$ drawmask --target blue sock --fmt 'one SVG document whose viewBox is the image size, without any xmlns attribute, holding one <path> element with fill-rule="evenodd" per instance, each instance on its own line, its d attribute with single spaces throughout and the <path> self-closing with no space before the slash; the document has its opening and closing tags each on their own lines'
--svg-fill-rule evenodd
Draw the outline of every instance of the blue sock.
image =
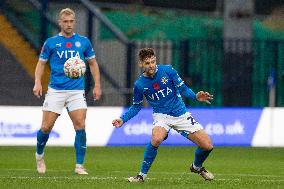
<svg viewBox="0 0 284 189">
<path fill-rule="evenodd" d="M 80 129 L 82 130 L 77 130 L 76 132 L 75 143 L 74 143 L 76 154 L 76 164 L 83 164 L 86 151 L 86 134 L 85 129 Z"/>
<path fill-rule="evenodd" d="M 41 129 L 37 132 L 37 142 L 36 151 L 38 155 L 44 154 L 43 153 L 44 149 L 47 141 L 48 141 L 49 135 L 49 133 L 43 133 Z"/>
<path fill-rule="evenodd" d="M 198 167 L 202 167 L 203 162 L 204 162 L 210 153 L 213 149 L 209 150 L 205 150 L 199 147 L 195 150 L 195 156 L 194 165 Z"/>
<path fill-rule="evenodd" d="M 141 171 L 143 174 L 147 174 L 157 154 L 157 150 L 158 148 L 153 146 L 150 141 L 150 143 L 146 146 L 144 154 L 144 159 L 142 163 L 141 170 Z"/>
</svg>

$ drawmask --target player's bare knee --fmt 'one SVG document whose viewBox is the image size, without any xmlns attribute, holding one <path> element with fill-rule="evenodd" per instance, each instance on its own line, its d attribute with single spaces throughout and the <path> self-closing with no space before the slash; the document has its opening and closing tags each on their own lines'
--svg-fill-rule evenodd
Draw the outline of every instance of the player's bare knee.
<svg viewBox="0 0 284 189">
<path fill-rule="evenodd" d="M 41 131 L 44 133 L 48 133 L 51 132 L 52 128 L 52 126 L 47 125 L 43 124 L 41 127 Z"/>
<path fill-rule="evenodd" d="M 75 130 L 85 129 L 85 123 L 82 121 L 77 121 L 79 122 L 75 122 L 73 123 Z"/>
<path fill-rule="evenodd" d="M 163 139 L 159 137 L 152 137 L 152 142 L 151 142 L 153 146 L 157 147 L 162 143 Z"/>
<path fill-rule="evenodd" d="M 152 145 L 155 147 L 159 147 L 161 143 L 160 141 L 152 141 Z"/>
<path fill-rule="evenodd" d="M 206 149 L 207 150 L 209 151 L 213 150 L 214 146 L 213 148 L 213 145 L 208 145 Z"/>
<path fill-rule="evenodd" d="M 205 143 L 204 146 L 203 144 L 201 148 L 205 149 L 203 150 L 211 151 L 213 148 L 213 146 L 211 142 L 207 142 L 209 143 Z"/>
</svg>

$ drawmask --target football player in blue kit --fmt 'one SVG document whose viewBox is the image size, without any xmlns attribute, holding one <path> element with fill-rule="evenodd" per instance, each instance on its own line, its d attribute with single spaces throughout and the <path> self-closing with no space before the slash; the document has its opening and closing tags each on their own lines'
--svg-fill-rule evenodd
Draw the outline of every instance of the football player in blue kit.
<svg viewBox="0 0 284 189">
<path fill-rule="evenodd" d="M 153 125 L 151 142 L 146 146 L 140 172 L 136 176 L 128 178 L 128 182 L 143 182 L 146 178 L 149 170 L 157 154 L 157 151 L 159 146 L 167 136 L 170 129 L 174 129 L 183 136 L 193 142 L 198 146 L 195 152 L 195 157 L 194 161 L 190 166 L 190 171 L 201 175 L 206 180 L 213 180 L 214 175 L 203 167 L 203 163 L 213 149 L 213 146 L 210 138 L 204 130 L 202 126 L 197 122 L 187 110 L 180 94 L 193 100 L 203 101 L 209 103 L 209 105 L 214 96 L 207 92 L 201 91 L 195 94 L 191 89 L 187 87 L 174 68 L 169 65 L 157 65 L 154 50 L 151 48 L 144 48 L 139 51 L 139 64 L 143 69 L 143 73 L 136 81 L 134 85 L 134 91 L 133 104 L 126 113 L 119 118 L 113 120 L 112 123 L 114 127 L 119 128 L 126 122 L 135 116 L 142 109 L 143 95 L 145 97 L 153 109 Z"/>
<path fill-rule="evenodd" d="M 42 48 L 36 68 L 35 73 L 35 82 L 33 90 L 34 95 L 40 98 L 43 94 L 41 80 L 46 63 L 49 59 L 51 72 L 48 90 L 43 105 L 43 116 L 40 130 L 37 133 L 36 160 L 37 169 L 38 173 L 46 173 L 46 166 L 44 160 L 44 149 L 49 137 L 49 135 L 58 117 L 61 113 L 65 106 L 71 119 L 76 133 L 74 146 L 75 148 L 76 159 L 75 172 L 77 174 L 88 174 L 83 165 L 86 149 L 86 140 L 85 123 L 87 107 L 84 91 L 84 76 L 77 79 L 71 79 L 64 75 L 64 64 L 66 60 L 72 57 L 79 57 L 83 60 L 87 60 L 95 85 L 93 91 L 93 97 L 97 100 L 101 98 L 100 75 L 99 68 L 95 58 L 95 53 L 90 41 L 85 37 L 74 33 L 76 19 L 74 10 L 67 8 L 60 10 L 59 17 L 59 25 L 62 31 L 57 35 L 46 40 Z"/>
</svg>

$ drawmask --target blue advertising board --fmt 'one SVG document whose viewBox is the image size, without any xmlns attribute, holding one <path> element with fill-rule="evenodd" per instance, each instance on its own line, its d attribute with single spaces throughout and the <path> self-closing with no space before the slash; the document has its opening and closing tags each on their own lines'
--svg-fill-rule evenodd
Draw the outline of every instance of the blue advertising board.
<svg viewBox="0 0 284 189">
<path fill-rule="evenodd" d="M 201 109 L 192 108 L 194 109 L 187 109 L 192 115 L 204 128 L 211 138 L 215 146 L 250 146 L 260 118 L 262 113 L 262 109 L 227 108 Z M 108 141 L 108 145 L 146 145 L 151 139 L 152 121 L 153 123 L 152 114 L 152 108 L 145 108 L 140 111 L 138 115 L 126 123 L 119 129 L 114 129 Z M 163 145 L 193 145 L 193 143 L 182 136 L 175 131 L 171 130 L 167 139 L 163 143 Z M 126 108 L 123 112 L 127 110 Z"/>
</svg>

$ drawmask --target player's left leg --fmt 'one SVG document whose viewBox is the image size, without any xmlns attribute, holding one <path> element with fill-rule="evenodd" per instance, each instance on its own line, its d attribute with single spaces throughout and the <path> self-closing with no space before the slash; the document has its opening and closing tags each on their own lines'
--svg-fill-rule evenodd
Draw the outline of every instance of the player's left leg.
<svg viewBox="0 0 284 189">
<path fill-rule="evenodd" d="M 189 139 L 195 143 L 198 147 L 195 151 L 195 157 L 194 161 L 190 167 L 191 172 L 197 173 L 201 175 L 204 179 L 209 180 L 213 180 L 214 177 L 212 173 L 211 173 L 203 167 L 203 164 L 213 149 L 213 146 L 210 138 L 207 134 L 203 129 L 202 129 L 192 133 L 190 133 L 188 137 Z"/>
<path fill-rule="evenodd" d="M 76 132 L 75 140 L 74 145 L 76 153 L 76 160 L 75 173 L 78 174 L 88 174 L 83 166 L 85 156 L 86 152 L 86 138 L 85 125 L 87 106 L 86 101 L 84 95 L 84 91 L 71 91 L 69 95 L 67 100 L 67 104 L 66 104 L 69 115 L 73 123 L 74 128 Z"/>
<path fill-rule="evenodd" d="M 76 133 L 74 145 L 76 153 L 76 162 L 75 173 L 80 174 L 88 174 L 84 168 L 83 165 L 86 152 L 86 138 L 85 125 L 86 113 L 86 109 L 78 109 L 80 110 L 75 110 L 71 112 L 69 112 L 69 115 L 73 123 L 74 128 Z"/>
<path fill-rule="evenodd" d="M 173 128 L 183 136 L 188 139 L 195 143 L 198 147 L 195 152 L 195 159 L 193 164 L 191 165 L 190 170 L 193 172 L 200 174 L 203 178 L 207 180 L 211 180 L 214 178 L 213 174 L 206 170 L 203 166 L 204 161 L 206 160 L 210 153 L 213 149 L 213 146 L 210 138 L 207 134 L 203 129 L 202 125 L 201 125 L 193 118 L 191 114 L 187 113 L 177 118 L 172 122 Z"/>
</svg>

